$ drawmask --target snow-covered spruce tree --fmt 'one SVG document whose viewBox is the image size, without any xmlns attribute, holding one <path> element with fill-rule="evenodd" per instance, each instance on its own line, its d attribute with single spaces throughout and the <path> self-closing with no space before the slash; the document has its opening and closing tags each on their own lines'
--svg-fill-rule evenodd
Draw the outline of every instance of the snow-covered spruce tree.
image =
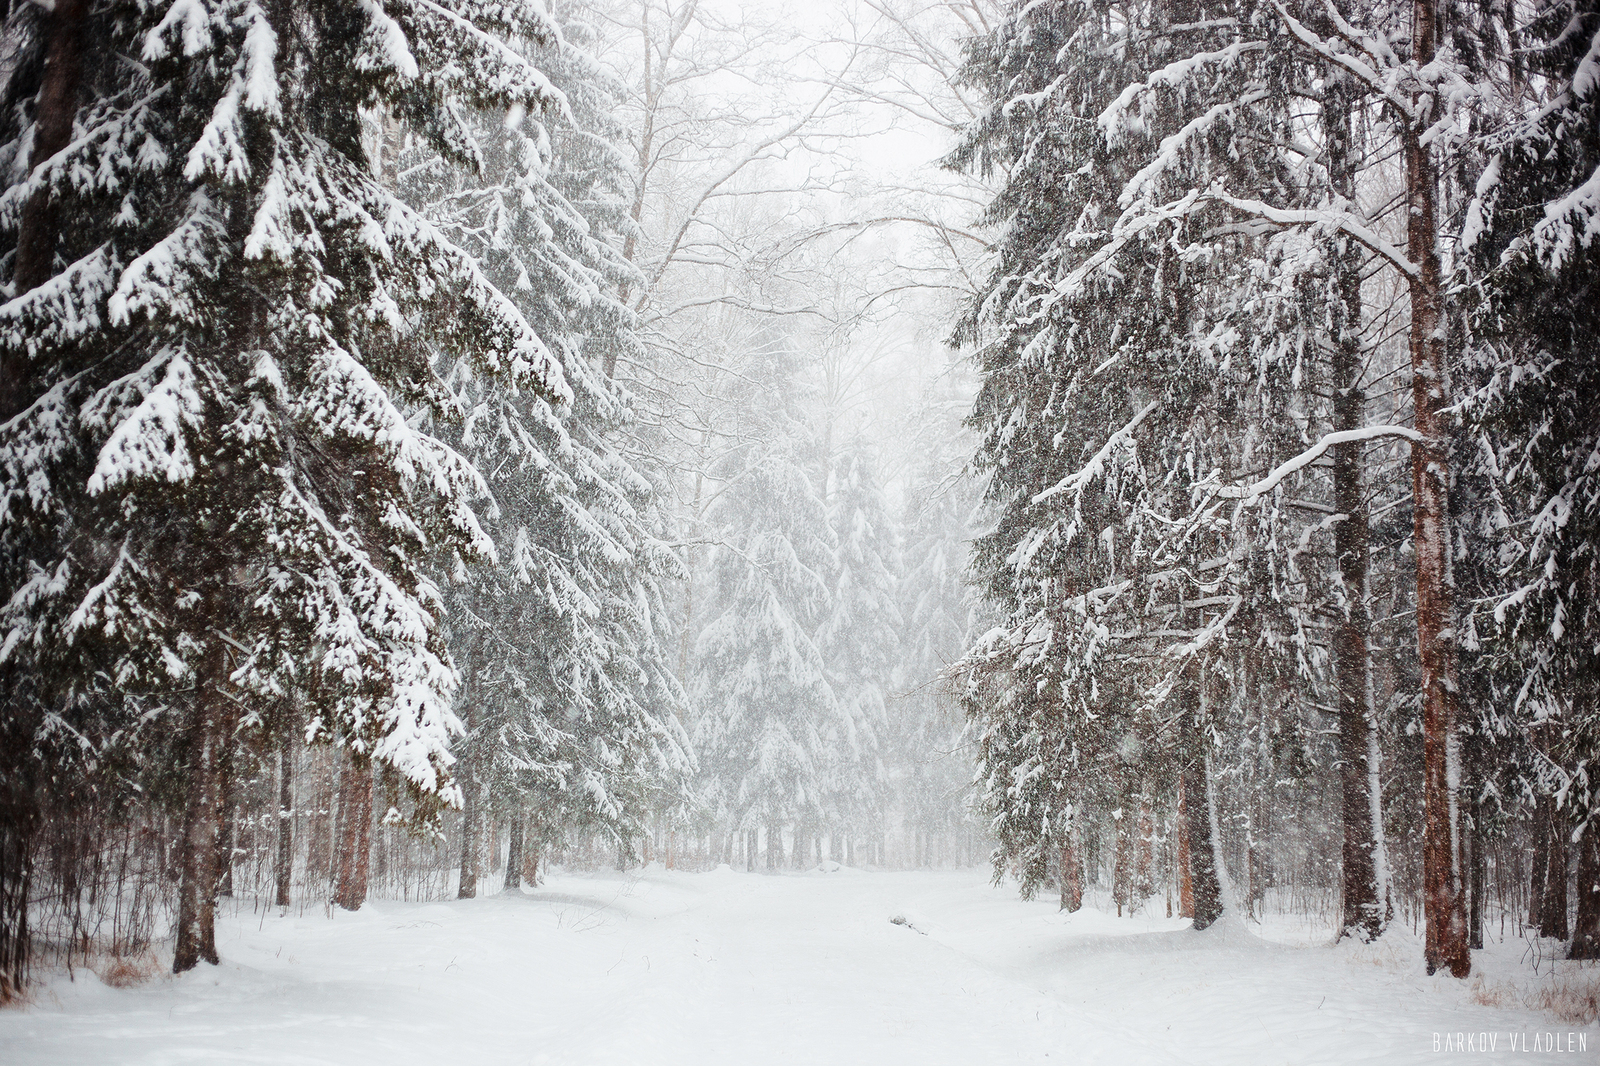
<svg viewBox="0 0 1600 1066">
<path fill-rule="evenodd" d="M 757 429 L 751 442 L 735 447 L 711 472 L 721 484 L 707 519 L 718 541 L 708 563 L 713 577 L 712 616 L 696 638 L 692 689 L 697 716 L 693 736 L 709 807 L 723 824 L 745 835 L 747 864 L 754 869 L 757 833 L 765 829 L 768 868 L 780 866 L 783 829 L 828 826 L 837 816 L 835 764 L 856 747 L 855 723 L 835 695 L 815 636 L 829 611 L 829 576 L 834 566 L 834 545 L 824 505 L 800 458 L 807 432 L 797 407 L 793 367 L 783 354 L 758 357 L 752 375 Z"/>
<path fill-rule="evenodd" d="M 1206 8 L 1175 4 L 1163 9 L 1194 43 L 1166 49 L 1157 68 L 1134 72 L 1112 106 L 1082 117 L 1130 149 L 1137 171 L 1119 191 L 1103 255 L 1182 219 L 1211 218 L 1213 235 L 1236 229 L 1341 236 L 1359 243 L 1379 267 L 1391 267 L 1408 294 L 1412 426 L 1358 428 L 1324 435 L 1243 494 L 1252 501 L 1338 444 L 1381 436 L 1407 438 L 1412 446 L 1417 646 L 1421 668 L 1426 830 L 1423 846 L 1429 933 L 1426 952 L 1429 969 L 1446 968 L 1458 976 L 1468 973 L 1452 768 L 1456 761 L 1457 665 L 1449 521 L 1448 365 L 1451 311 L 1444 271 L 1444 167 L 1460 155 L 1477 93 L 1464 74 L 1462 35 L 1442 36 L 1459 27 L 1461 13 L 1433 0 L 1420 0 L 1402 10 L 1381 6 L 1346 17 L 1325 5 L 1308 5 L 1301 16 L 1281 5 Z M 1315 158 L 1295 146 L 1303 131 L 1281 102 L 1302 92 L 1276 75 L 1286 54 L 1324 75 L 1304 81 L 1307 100 L 1319 100 L 1316 84 L 1352 77 L 1358 93 L 1379 103 L 1399 142 L 1406 206 L 1404 251 L 1369 225 L 1344 197 L 1308 206 L 1287 164 L 1291 155 Z M 1162 40 L 1161 29 L 1129 16 L 1131 41 Z M 1188 263 L 1200 262 L 1205 242 L 1195 241 Z M 1237 222 L 1230 227 L 1227 212 L 1211 214 L 1211 205 L 1226 205 Z M 1051 82 L 1051 97 L 1073 84 Z"/>
<path fill-rule="evenodd" d="M 1464 241 L 1472 250 L 1478 290 L 1485 296 L 1474 332 L 1478 375 L 1469 426 L 1475 466 L 1489 488 L 1476 509 L 1486 536 L 1499 541 L 1495 591 L 1491 615 L 1472 626 L 1499 687 L 1491 696 L 1531 747 L 1526 786 L 1538 796 L 1561 796 L 1568 810 L 1555 812 L 1551 800 L 1540 799 L 1539 808 L 1578 843 L 1578 911 L 1570 952 L 1573 958 L 1600 958 L 1600 790 L 1594 785 L 1600 742 L 1600 500 L 1600 290 L 1600 7 L 1590 0 L 1568 0 L 1542 8 L 1517 31 L 1515 51 L 1507 59 L 1506 97 L 1498 101 L 1505 121 L 1484 147 L 1490 154 L 1468 213 Z M 1565 884 L 1561 884 L 1560 927 L 1565 928 Z M 1565 881 L 1565 854 L 1551 883 Z M 1542 95 L 1531 90 L 1534 80 L 1545 83 Z"/>
<path fill-rule="evenodd" d="M 930 461 L 912 480 L 907 518 L 903 519 L 905 571 L 899 587 L 900 611 L 904 626 L 896 693 L 890 704 L 890 773 L 897 801 L 911 830 L 924 844 L 948 836 L 967 822 L 965 806 L 972 778 L 970 747 L 963 742 L 964 726 L 960 704 L 953 696 L 948 674 L 982 630 L 978 606 L 964 579 L 976 494 L 970 478 L 953 478 L 948 456 Z"/>
<path fill-rule="evenodd" d="M 30 676 L 46 728 L 69 729 L 82 712 L 134 696 L 184 734 L 186 801 L 175 971 L 216 958 L 212 925 L 221 755 L 254 699 L 298 689 L 305 697 L 308 736 L 392 768 L 420 799 L 454 797 L 448 773 L 455 673 L 444 645 L 431 560 L 492 555 L 469 501 L 486 487 L 468 460 L 406 418 L 403 405 L 447 416 L 456 405 L 432 363 L 437 350 L 469 354 L 478 370 L 563 404 L 571 397 L 558 362 L 527 321 L 460 248 L 376 181 L 362 143 L 362 111 L 387 110 L 468 169 L 481 165 L 481 150 L 462 116 L 474 109 L 559 110 L 560 94 L 505 39 L 551 39 L 556 31 L 541 6 L 457 0 L 257 3 L 252 0 L 130 1 L 92 9 L 75 137 L 47 159 L 20 158 L 35 130 L 26 122 L 6 151 L 22 178 L 0 196 L 0 226 L 16 248 L 48 249 L 43 261 L 12 256 L 11 297 L 0 309 L 0 344 L 23 382 L 0 436 L 6 498 L 1 517 L 6 676 Z"/>
<path fill-rule="evenodd" d="M 882 835 L 889 782 L 885 758 L 889 729 L 887 699 L 895 684 L 902 622 L 897 598 L 900 566 L 897 532 L 865 441 L 852 441 L 834 459 L 828 486 L 826 512 L 836 545 L 827 613 L 816 638 L 839 709 L 852 725 L 848 734 L 829 738 L 837 759 L 829 770 L 834 779 L 828 788 L 835 819 L 833 829 L 877 838 Z"/>
<path fill-rule="evenodd" d="M 1370 939 L 1380 934 L 1394 912 L 1382 814 L 1381 757 L 1372 670 L 1370 593 L 1371 539 L 1368 492 L 1373 483 L 1366 467 L 1366 442 L 1358 438 L 1368 422 L 1366 410 L 1369 352 L 1377 346 L 1365 329 L 1370 317 L 1361 280 L 1372 262 L 1372 254 L 1348 236 L 1335 232 L 1321 236 L 1324 283 L 1318 287 L 1330 351 L 1326 384 L 1331 397 L 1331 432 L 1352 437 L 1331 447 L 1332 475 L 1331 509 L 1338 518 L 1332 534 L 1337 597 L 1332 644 L 1333 693 L 1338 715 L 1342 839 L 1341 858 L 1341 933 Z M 1307 197 L 1307 207 L 1327 205 L 1349 209 L 1360 202 L 1358 176 L 1371 144 L 1369 93 L 1342 72 L 1329 72 L 1323 79 L 1319 108 L 1324 163 L 1320 196 Z"/>
<path fill-rule="evenodd" d="M 1222 490 L 1262 463 L 1270 470 L 1287 445 L 1268 399 L 1296 353 L 1270 344 L 1254 308 L 1229 297 L 1240 285 L 1226 265 L 1261 256 L 1257 234 L 1233 225 L 1193 187 L 1218 167 L 1249 183 L 1280 182 L 1284 167 L 1258 145 L 1283 139 L 1281 112 L 1244 106 L 1270 95 L 1248 77 L 1257 47 L 1237 39 L 1238 17 L 1171 4 L 1085 5 L 1027 4 L 973 47 L 966 75 L 990 101 L 951 162 L 979 166 L 991 157 L 1007 168 L 1007 181 L 989 208 L 988 222 L 1005 225 L 999 263 L 956 336 L 974 347 L 985 379 L 971 423 L 983 434 L 976 459 L 997 524 L 974 544 L 974 568 L 1002 623 L 970 656 L 968 707 L 977 718 L 983 793 L 1006 857 L 1020 860 L 1026 889 L 1044 876 L 1054 851 L 1070 839 L 1074 789 L 1093 783 L 1107 811 L 1156 784 L 1174 793 L 1185 775 L 1193 861 L 1210 860 L 1206 732 L 1231 701 L 1214 697 L 1220 659 L 1251 654 L 1280 589 L 1256 581 L 1282 523 L 1253 509 L 1283 478 L 1225 505 Z M 1188 95 L 1234 103 L 1204 134 L 1192 136 L 1173 119 Z M 1297 677 L 1295 640 L 1266 643 Z M 1213 907 L 1195 916 L 1200 928 L 1217 916 Z M 1215 902 L 1214 884 L 1196 894 Z"/>
<path fill-rule="evenodd" d="M 477 833 L 490 809 L 508 816 L 515 837 L 530 811 L 536 840 L 552 843 L 569 833 L 602 833 L 625 845 L 640 835 L 645 816 L 663 791 L 671 799 L 691 765 L 680 719 L 684 698 L 667 661 L 661 581 L 681 576 L 681 566 L 656 535 L 653 490 L 610 439 L 629 417 L 629 399 L 600 369 L 607 353 L 635 344 L 632 314 L 618 302 L 617 288 L 635 275 L 618 250 L 627 175 L 614 144 L 621 135 L 610 112 L 619 90 L 571 38 L 584 27 L 567 24 L 559 40 L 517 43 L 569 102 L 566 112 L 512 122 L 488 112 L 472 121 L 484 163 L 477 174 L 464 173 L 424 143 L 402 153 L 396 168 L 405 194 L 506 293 L 562 365 L 573 401 L 559 409 L 537 393 L 519 392 L 476 372 L 469 357 L 455 358 L 445 376 L 467 418 L 445 437 L 485 472 L 496 502 L 486 527 L 499 545 L 499 564 L 446 579 L 453 653 L 464 678 L 457 708 L 468 732 L 456 745 L 466 803 L 461 895 L 476 892 Z"/>
<path fill-rule="evenodd" d="M 1459 162 L 1470 141 L 1471 113 L 1481 94 L 1469 76 L 1478 50 L 1471 11 L 1444 0 L 1416 0 L 1409 4 L 1376 4 L 1347 11 L 1325 4 L 1278 6 L 1264 12 L 1263 32 L 1320 72 L 1322 84 L 1332 91 L 1319 103 L 1339 109 L 1342 94 L 1372 101 L 1398 141 L 1405 220 L 1403 248 L 1376 229 L 1331 176 L 1334 195 L 1324 203 L 1301 207 L 1265 191 L 1241 194 L 1229 181 L 1214 182 L 1206 192 L 1254 223 L 1348 238 L 1373 256 L 1374 268 L 1391 269 L 1407 295 L 1411 425 L 1403 428 L 1364 427 L 1346 430 L 1347 440 L 1404 435 L 1410 442 L 1416 635 L 1420 680 L 1425 832 L 1422 839 L 1427 968 L 1469 974 L 1457 798 L 1459 679 L 1450 495 L 1452 465 L 1449 385 L 1456 311 L 1446 273 L 1451 204 L 1444 175 Z M 1345 570 L 1356 570 L 1360 552 L 1342 535 Z M 1353 722 L 1353 683 L 1340 693 L 1346 720 Z M 1324 128 L 1335 145 L 1339 116 L 1324 113 Z M 1360 649 L 1341 646 L 1338 660 L 1347 664 Z M 1347 394 L 1340 417 L 1349 419 L 1356 397 Z M 1337 433 L 1319 440 L 1317 449 L 1337 444 Z M 1336 171 L 1341 164 L 1336 151 L 1328 159 Z"/>
</svg>

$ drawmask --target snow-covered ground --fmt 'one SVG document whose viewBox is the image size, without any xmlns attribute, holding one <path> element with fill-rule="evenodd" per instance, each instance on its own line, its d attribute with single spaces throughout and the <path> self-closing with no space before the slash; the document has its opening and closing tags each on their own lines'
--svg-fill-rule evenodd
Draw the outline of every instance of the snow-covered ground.
<svg viewBox="0 0 1600 1066">
<path fill-rule="evenodd" d="M 1168 919 L 1117 919 L 1093 910 L 1061 916 L 1052 901 L 1020 902 L 1011 887 L 991 888 L 982 872 L 753 874 L 669 872 L 654 868 L 641 874 L 555 875 L 537 892 L 447 903 L 372 902 L 356 914 L 281 916 L 240 911 L 218 927 L 222 966 L 114 989 L 81 969 L 40 989 L 32 1007 L 0 1011 L 0 1061 L 11 1066 L 86 1064 L 572 1064 L 937 1064 L 1086 1063 L 1232 1066 L 1470 1061 L 1536 1062 L 1553 1036 L 1563 1063 L 1600 1062 L 1600 1029 L 1577 1027 L 1523 1006 L 1528 971 L 1520 941 L 1474 956 L 1486 976 L 1465 982 L 1423 976 L 1418 943 L 1405 931 L 1372 946 L 1321 947 L 1261 940 L 1235 924 L 1197 934 Z M 1269 923 L 1288 939 L 1308 939 L 1303 929 Z M 1457 1033 L 1472 1036 L 1472 1051 L 1453 1051 Z M 1494 1039 L 1494 1051 L 1478 1051 L 1479 1033 Z"/>
</svg>

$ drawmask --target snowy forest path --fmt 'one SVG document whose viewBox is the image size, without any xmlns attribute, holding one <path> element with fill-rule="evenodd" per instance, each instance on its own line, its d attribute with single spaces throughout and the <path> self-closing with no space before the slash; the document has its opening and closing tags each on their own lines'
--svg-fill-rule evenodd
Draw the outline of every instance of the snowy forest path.
<svg viewBox="0 0 1600 1066">
<path fill-rule="evenodd" d="M 1195 935 L 1176 919 L 1057 913 L 1052 900 L 1019 901 L 1009 886 L 991 887 L 984 871 L 797 874 L 681 873 L 652 869 L 642 874 L 555 875 L 538 891 L 446 903 L 371 902 L 355 914 L 260 915 L 245 905 L 218 925 L 222 966 L 115 990 L 84 971 L 48 985 L 32 1009 L 0 1011 L 0 1061 L 10 1065 L 208 1063 L 585 1066 L 750 1063 L 886 1064 L 1089 1063 L 1125 1064 L 1392 1063 L 1432 1060 L 1432 1033 L 1494 1025 L 1519 1032 L 1554 1028 L 1551 1019 L 1474 1004 L 1462 983 L 1420 977 L 1413 943 L 1333 950 L 1265 943 L 1235 925 Z"/>
</svg>

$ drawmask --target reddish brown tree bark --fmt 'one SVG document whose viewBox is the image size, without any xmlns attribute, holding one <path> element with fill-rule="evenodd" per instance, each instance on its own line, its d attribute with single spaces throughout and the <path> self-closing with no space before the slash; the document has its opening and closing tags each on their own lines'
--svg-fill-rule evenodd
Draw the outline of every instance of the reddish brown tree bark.
<svg viewBox="0 0 1600 1066">
<path fill-rule="evenodd" d="M 1078 851 L 1078 833 L 1076 817 L 1074 817 L 1073 824 L 1059 850 L 1060 911 L 1075 912 L 1080 910 L 1082 905 L 1082 890 Z"/>
<path fill-rule="evenodd" d="M 184 973 L 202 961 L 218 963 L 214 928 L 223 783 L 222 776 L 224 750 L 231 737 L 231 702 L 222 689 L 228 682 L 225 650 L 221 641 L 214 639 L 204 658 L 188 724 L 189 749 L 186 779 L 187 792 L 180 858 L 180 878 L 173 973 Z"/>
<path fill-rule="evenodd" d="M 340 784 L 340 837 L 337 843 L 338 868 L 334 901 L 342 909 L 356 911 L 366 900 L 368 891 L 373 795 L 373 765 L 369 756 L 346 748 L 345 765 Z"/>
<path fill-rule="evenodd" d="M 1420 435 L 1411 448 L 1416 578 L 1416 621 L 1421 684 L 1424 754 L 1424 820 L 1423 863 L 1426 971 L 1445 969 L 1458 978 L 1470 973 L 1456 797 L 1451 786 L 1457 758 L 1457 643 L 1454 627 L 1454 599 L 1448 493 L 1450 479 L 1449 430 L 1444 413 L 1448 405 L 1444 292 L 1436 217 L 1439 176 L 1429 146 L 1423 142 L 1424 122 L 1420 118 L 1407 123 L 1402 137 L 1408 209 L 1407 253 L 1416 270 L 1409 279 L 1411 321 L 1409 333 L 1414 427 Z M 1413 56 L 1419 67 L 1432 63 L 1437 49 L 1436 0 L 1415 0 L 1413 8 Z M 1420 107 L 1432 98 L 1418 97 Z"/>
</svg>

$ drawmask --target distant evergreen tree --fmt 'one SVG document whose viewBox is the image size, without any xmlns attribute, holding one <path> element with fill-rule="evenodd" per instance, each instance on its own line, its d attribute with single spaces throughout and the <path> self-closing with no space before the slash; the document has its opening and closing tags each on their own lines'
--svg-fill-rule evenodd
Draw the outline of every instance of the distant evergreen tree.
<svg viewBox="0 0 1600 1066">
<path fill-rule="evenodd" d="M 756 833 L 766 830 L 768 867 L 779 866 L 784 829 L 798 827 L 804 832 L 828 823 L 833 813 L 834 765 L 841 749 L 854 751 L 856 724 L 833 690 L 816 636 L 830 608 L 829 577 L 835 567 L 834 545 L 825 507 L 800 458 L 807 438 L 792 365 L 782 354 L 758 358 L 752 372 L 752 442 L 735 447 L 713 473 L 723 484 L 707 518 L 718 540 L 709 561 L 716 611 L 697 636 L 692 693 L 698 716 L 693 735 L 710 809 L 721 823 L 747 835 L 747 861 L 753 865 Z"/>
<path fill-rule="evenodd" d="M 898 601 L 900 559 L 895 526 L 865 443 L 856 441 L 835 456 L 828 484 L 827 517 L 837 546 L 831 575 L 828 610 L 816 637 L 834 694 L 852 727 L 848 734 L 833 738 L 830 797 L 835 829 L 848 829 L 875 837 L 882 834 L 889 781 L 885 760 L 890 726 L 887 699 L 897 680 L 902 622 Z"/>
<path fill-rule="evenodd" d="M 980 608 L 964 581 L 976 497 L 969 479 L 950 477 L 947 464 L 933 461 L 912 482 L 905 528 L 905 573 L 898 590 L 904 628 L 895 696 L 890 709 L 891 776 L 909 828 L 927 840 L 961 828 L 972 777 L 972 751 L 963 741 L 964 717 L 949 674 L 982 630 Z"/>
</svg>

